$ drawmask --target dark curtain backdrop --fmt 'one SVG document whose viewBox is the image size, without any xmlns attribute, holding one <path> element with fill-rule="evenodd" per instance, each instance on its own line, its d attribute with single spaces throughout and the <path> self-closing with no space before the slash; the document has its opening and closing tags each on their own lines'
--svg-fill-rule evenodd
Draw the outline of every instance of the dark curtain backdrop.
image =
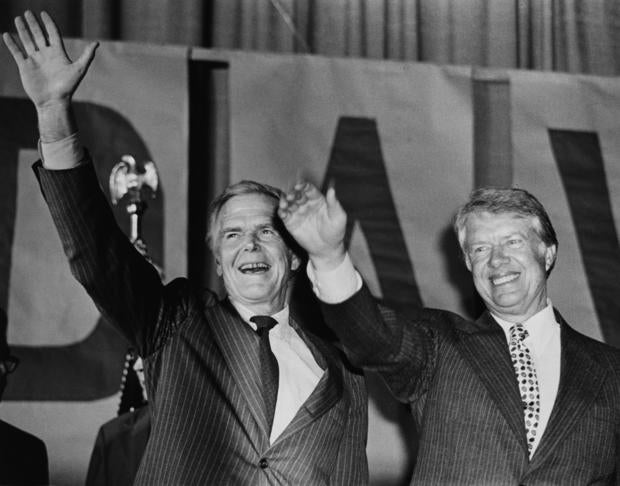
<svg viewBox="0 0 620 486">
<path fill-rule="evenodd" d="M 446 64 L 465 64 L 485 67 L 534 69 L 616 76 L 620 70 L 620 2 L 612 0 L 54 0 L 3 0 L 0 4 L 0 30 L 12 30 L 12 17 L 28 8 L 36 11 L 47 9 L 57 20 L 66 36 L 235 49 L 418 61 Z"/>
</svg>

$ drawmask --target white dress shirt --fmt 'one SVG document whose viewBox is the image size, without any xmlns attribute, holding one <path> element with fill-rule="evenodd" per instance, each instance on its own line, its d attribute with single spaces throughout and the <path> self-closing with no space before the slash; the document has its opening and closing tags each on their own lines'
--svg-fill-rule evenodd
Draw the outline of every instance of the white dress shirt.
<svg viewBox="0 0 620 486">
<path fill-rule="evenodd" d="M 549 300 L 546 307 L 526 321 L 522 323 L 529 334 L 525 342 L 532 353 L 538 379 L 540 398 L 540 419 L 536 439 L 533 445 L 532 454 L 536 449 L 545 430 L 557 395 L 559 385 L 561 356 L 560 326 L 555 319 L 553 308 Z M 344 261 L 336 268 L 327 272 L 315 269 L 309 261 L 307 268 L 307 272 L 317 297 L 327 303 L 334 304 L 343 302 L 360 289 L 362 285 L 361 277 L 354 267 L 347 253 Z M 505 333 L 507 342 L 509 342 L 509 331 L 514 323 L 503 320 L 493 315 Z"/>
<path fill-rule="evenodd" d="M 269 332 L 269 338 L 271 349 L 277 360 L 279 369 L 279 384 L 275 411 L 270 440 L 272 444 L 295 416 L 298 410 L 311 394 L 318 383 L 324 372 L 317 363 L 308 347 L 295 330 L 289 323 L 289 308 L 287 305 L 283 310 L 271 316 L 278 322 Z M 232 301 L 232 303 L 246 323 L 256 330 L 256 324 L 248 320 L 256 314 L 237 302 Z"/>
</svg>

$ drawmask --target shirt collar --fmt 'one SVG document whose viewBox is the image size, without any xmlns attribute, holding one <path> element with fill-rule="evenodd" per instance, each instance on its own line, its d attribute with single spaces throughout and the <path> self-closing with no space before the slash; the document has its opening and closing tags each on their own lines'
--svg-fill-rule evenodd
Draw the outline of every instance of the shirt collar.
<svg viewBox="0 0 620 486">
<path fill-rule="evenodd" d="M 548 298 L 546 307 L 522 323 L 529 334 L 529 338 L 538 343 L 546 343 L 551 337 L 554 332 L 559 328 L 559 324 L 556 320 L 551 301 Z M 508 337 L 510 329 L 515 323 L 504 320 L 492 313 L 493 318 L 497 321 Z"/>
<path fill-rule="evenodd" d="M 274 332 L 280 336 L 284 336 L 290 328 L 289 321 L 289 307 L 287 304 L 282 310 L 270 316 L 276 320 L 277 324 L 270 333 Z M 241 303 L 236 302 L 231 299 L 231 302 L 243 320 L 254 330 L 256 330 L 256 324 L 250 321 L 250 318 L 257 314 L 252 311 Z"/>
</svg>

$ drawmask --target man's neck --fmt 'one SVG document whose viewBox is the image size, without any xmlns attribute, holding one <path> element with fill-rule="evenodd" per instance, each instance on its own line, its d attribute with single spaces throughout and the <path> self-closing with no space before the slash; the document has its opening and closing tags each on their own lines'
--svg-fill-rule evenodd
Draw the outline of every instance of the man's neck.
<svg viewBox="0 0 620 486">
<path fill-rule="evenodd" d="M 257 305 L 248 305 L 237 301 L 231 298 L 230 300 L 232 304 L 244 320 L 249 320 L 249 318 L 255 315 L 261 315 L 274 316 L 280 314 L 285 310 L 289 311 L 287 303 L 283 306 Z"/>
</svg>

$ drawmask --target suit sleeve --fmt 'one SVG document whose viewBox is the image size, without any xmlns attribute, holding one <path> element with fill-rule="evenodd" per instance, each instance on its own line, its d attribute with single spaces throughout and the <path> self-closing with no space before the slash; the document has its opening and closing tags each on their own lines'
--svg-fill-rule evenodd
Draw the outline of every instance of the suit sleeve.
<svg viewBox="0 0 620 486">
<path fill-rule="evenodd" d="M 36 454 L 33 450 L 33 456 L 38 459 L 38 463 L 33 464 L 33 468 L 34 472 L 37 476 L 34 481 L 37 484 L 49 484 L 49 462 L 47 450 L 45 443 L 39 439 L 37 439 L 38 446 Z"/>
<path fill-rule="evenodd" d="M 64 170 L 46 171 L 38 161 L 33 167 L 59 235 L 73 274 L 94 301 L 104 318 L 114 325 L 135 345 L 142 356 L 147 356 L 160 346 L 170 329 L 164 328 L 170 324 L 183 322 L 183 315 L 169 316 L 170 311 L 183 314 L 186 308 L 178 303 L 181 297 L 183 284 L 179 282 L 171 284 L 169 288 L 164 287 L 157 272 L 135 249 L 117 225 L 112 212 L 99 185 L 92 163 L 88 160 L 75 168 Z"/>
<path fill-rule="evenodd" d="M 433 314 L 426 315 L 424 310 L 420 310 L 419 315 L 416 319 L 408 319 L 385 307 L 378 305 L 365 285 L 350 298 L 339 304 L 321 304 L 326 323 L 336 333 L 350 361 L 356 366 L 371 370 L 381 375 L 396 398 L 406 403 L 416 400 L 428 387 L 434 371 L 439 343 L 439 336 L 436 329 L 427 321 Z"/>
<path fill-rule="evenodd" d="M 102 428 L 100 428 L 98 433 L 96 439 L 89 463 L 85 485 L 88 486 L 105 486 L 106 482 L 105 450 L 104 438 Z"/>
</svg>

